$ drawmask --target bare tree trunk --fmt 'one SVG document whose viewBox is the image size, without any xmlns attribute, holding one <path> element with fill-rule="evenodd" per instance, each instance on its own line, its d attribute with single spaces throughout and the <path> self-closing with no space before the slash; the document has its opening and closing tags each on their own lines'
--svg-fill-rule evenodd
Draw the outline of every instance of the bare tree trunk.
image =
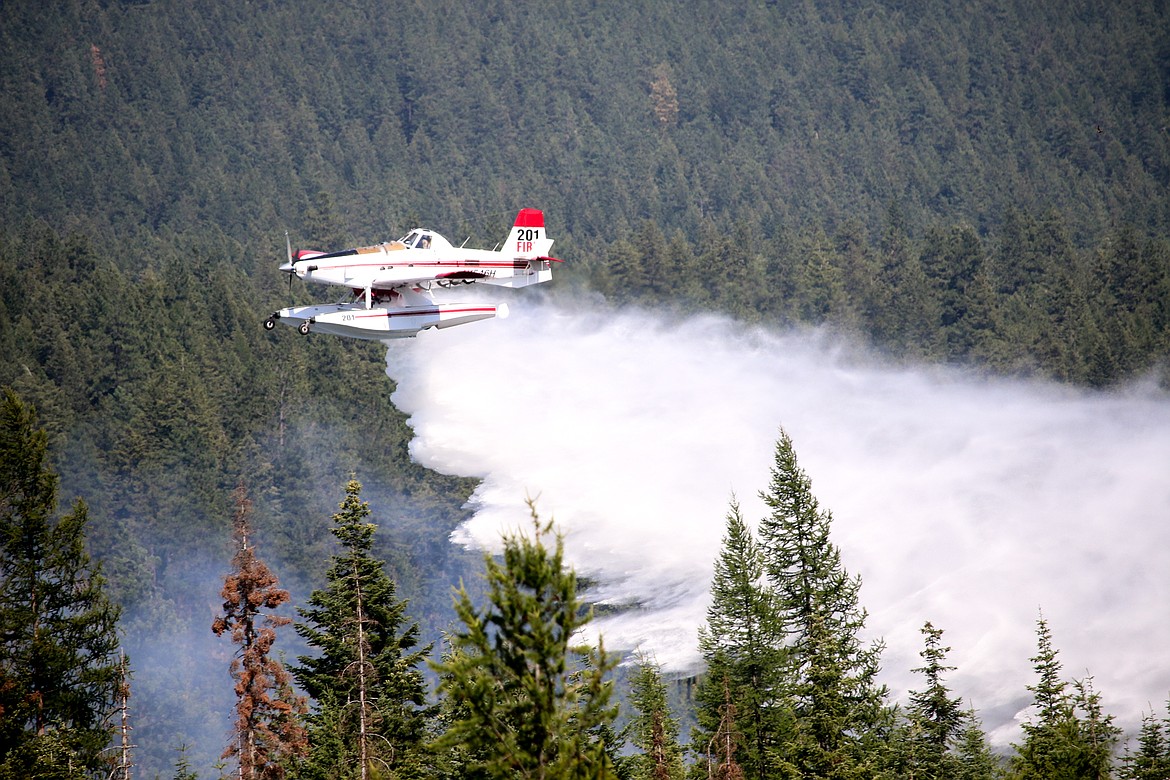
<svg viewBox="0 0 1170 780">
<path fill-rule="evenodd" d="M 367 710 L 366 645 L 364 626 L 364 619 L 363 596 L 361 588 L 361 581 L 355 560 L 354 578 L 357 601 L 357 648 L 358 652 L 359 738 L 360 780 L 368 780 L 368 714 Z"/>
</svg>

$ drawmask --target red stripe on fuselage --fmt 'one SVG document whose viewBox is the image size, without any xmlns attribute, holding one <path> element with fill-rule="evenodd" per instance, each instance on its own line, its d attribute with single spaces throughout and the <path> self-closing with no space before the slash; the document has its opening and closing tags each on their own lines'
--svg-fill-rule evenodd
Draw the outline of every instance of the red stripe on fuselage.
<svg viewBox="0 0 1170 780">
<path fill-rule="evenodd" d="M 423 316 L 431 316 L 443 314 L 453 314 L 495 312 L 497 307 L 493 306 L 484 306 L 482 307 L 471 307 L 456 309 L 442 309 L 438 308 L 423 310 L 399 311 L 392 311 L 364 314 L 356 314 L 355 319 L 383 317 L 391 318 L 396 317 Z"/>
<path fill-rule="evenodd" d="M 528 264 L 531 260 L 521 259 L 519 260 L 497 261 L 433 261 L 390 263 L 344 263 L 329 265 L 318 265 L 317 271 L 344 269 L 344 268 L 377 268 L 386 270 L 416 267 L 429 267 L 453 269 L 464 268 L 472 269 L 491 268 L 516 268 L 518 263 L 522 265 Z"/>
</svg>

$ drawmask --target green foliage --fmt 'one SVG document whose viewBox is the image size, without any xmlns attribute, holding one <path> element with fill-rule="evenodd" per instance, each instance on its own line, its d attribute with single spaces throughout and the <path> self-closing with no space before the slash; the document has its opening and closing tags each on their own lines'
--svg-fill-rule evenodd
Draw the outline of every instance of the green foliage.
<svg viewBox="0 0 1170 780">
<path fill-rule="evenodd" d="M 1073 694 L 1068 694 L 1066 683 L 1060 679 L 1060 662 L 1046 621 L 1042 617 L 1037 620 L 1038 653 L 1032 660 L 1039 680 L 1028 689 L 1034 694 L 1035 719 L 1023 725 L 1024 742 L 1016 747 L 1008 776 L 1013 780 L 1026 780 L 1030 778 L 1070 778 L 1099 779 L 1111 776 L 1112 758 L 1120 733 L 1109 716 L 1103 715 L 1099 695 L 1092 689 L 1091 680 L 1075 681 Z"/>
<path fill-rule="evenodd" d="M 220 707 L 204 644 L 207 586 L 231 556 L 228 539 L 232 489 L 246 473 L 254 500 L 254 529 L 291 592 L 301 597 L 324 578 L 333 540 L 321 519 L 335 508 L 328 496 L 354 472 L 370 473 L 386 530 L 375 543 L 433 639 L 451 614 L 447 590 L 474 557 L 448 543 L 447 536 L 461 518 L 473 481 L 434 474 L 409 460 L 407 420 L 390 402 L 384 350 L 334 338 L 303 339 L 290 332 L 267 334 L 259 324 L 264 313 L 284 304 L 285 288 L 246 278 L 240 267 L 248 250 L 220 235 L 140 236 L 129 251 L 141 260 L 133 271 L 120 269 L 109 252 L 76 233 L 59 233 L 37 222 L 0 235 L 0 301 L 10 319 L 0 321 L 0 383 L 10 383 L 44 404 L 43 420 L 56 445 L 63 494 L 87 496 L 87 549 L 109 578 L 108 595 L 123 607 L 127 652 L 140 663 L 134 682 L 142 720 L 136 732 L 136 760 L 143 771 L 167 774 L 174 761 L 169 748 L 181 734 L 197 767 L 213 761 L 205 712 Z M 263 252 L 274 259 L 284 252 L 282 238 Z"/>
<path fill-rule="evenodd" d="M 830 763 L 840 768 L 846 752 L 859 764 L 864 764 L 865 741 L 881 722 L 885 690 L 875 683 L 882 645 L 863 647 L 859 636 L 865 625 L 866 613 L 859 603 L 860 578 L 850 577 L 841 564 L 839 549 L 830 541 L 831 513 L 821 509 L 811 490 L 811 481 L 799 466 L 791 438 L 782 430 L 776 447 L 769 488 L 760 494 L 771 513 L 760 521 L 759 536 L 765 571 L 775 594 L 776 618 L 789 648 L 787 670 L 795 716 L 804 744 L 793 758 L 797 766 L 814 767 Z"/>
<path fill-rule="evenodd" d="M 649 219 L 667 236 L 680 228 L 694 241 L 704 220 L 745 220 L 764 233 L 821 222 L 829 234 L 853 218 L 877 234 L 889 203 L 902 202 L 913 225 L 969 223 L 982 233 L 1001 225 L 1010 209 L 1062 212 L 1082 245 L 1122 221 L 1164 234 L 1170 215 L 1165 184 L 1170 173 L 1170 138 L 1162 129 L 1168 99 L 1160 56 L 1167 44 L 1166 8 L 1144 1 L 1118 9 L 1081 4 L 1074 10 L 1013 0 L 991 8 L 949 0 L 912 10 L 893 2 L 832 8 L 774 3 L 744 4 L 727 16 L 707 1 L 674 8 L 642 0 L 615 11 L 524 2 L 497 9 L 467 3 L 440 7 L 359 3 L 339 11 L 300 0 L 246 12 L 202 0 L 179 6 L 147 3 L 69 4 L 49 9 L 4 8 L 0 20 L 0 84 L 9 110 L 0 119 L 0 220 L 9 225 L 31 216 L 123 238 L 142 230 L 182 233 L 210 225 L 241 242 L 282 222 L 313 241 L 398 228 L 409 214 L 474 224 L 530 198 L 563 217 L 567 233 L 597 249 Z M 390 31 L 410 45 L 385 47 L 378 31 Z M 535 30 L 547 46 L 530 45 Z"/>
<path fill-rule="evenodd" d="M 961 710 L 961 697 L 952 697 L 943 679 L 943 674 L 956 668 L 943 664 L 951 648 L 941 646 L 942 630 L 927 622 L 922 629 L 926 644 L 921 653 L 925 665 L 912 671 L 923 673 L 926 684 L 924 690 L 911 692 L 906 722 L 895 749 L 900 755 L 898 759 L 900 771 L 911 776 L 947 780 L 959 777 L 969 765 L 971 772 L 977 772 L 984 749 L 982 730 L 971 730 L 969 720 L 971 715 Z M 963 750 L 970 752 L 964 757 Z"/>
<path fill-rule="evenodd" d="M 107 575 L 106 594 L 121 606 L 132 658 L 159 632 L 202 626 L 205 594 L 188 584 L 231 553 L 205 540 L 226 538 L 231 488 L 247 473 L 256 501 L 256 529 L 298 593 L 325 579 L 332 541 L 321 524 L 336 485 L 359 472 L 385 508 L 376 547 L 426 633 L 450 619 L 446 591 L 468 560 L 447 541 L 474 482 L 433 474 L 410 461 L 407 420 L 390 404 L 384 355 L 377 346 L 263 333 L 257 322 L 291 297 L 275 273 L 287 227 L 298 244 L 385 237 L 423 219 L 460 240 L 497 241 L 518 204 L 542 206 L 557 224 L 568 281 L 586 281 L 615 301 L 688 311 L 711 308 L 750 322 L 816 324 L 856 333 L 898 358 L 958 363 L 1103 387 L 1164 369 L 1170 346 L 1170 144 L 1165 56 L 1170 44 L 1167 4 L 931 3 L 822 4 L 750 3 L 729 10 L 711 3 L 572 6 L 527 2 L 502 5 L 285 2 L 243 6 L 198 0 L 187 3 L 116 2 L 0 5 L 0 382 L 34 403 L 53 445 L 64 494 L 87 496 L 86 544 Z M 170 766 L 165 748 L 207 709 L 196 648 L 176 641 L 167 678 L 135 684 L 175 697 L 157 700 L 137 734 L 145 766 Z M 727 671 L 741 716 L 767 704 L 743 661 L 712 645 L 707 663 Z M 719 733 L 728 704 L 715 677 L 705 690 L 708 736 Z M 822 646 L 843 627 L 806 623 L 804 638 L 823 630 Z M 849 673 L 827 657 L 821 680 Z"/>
<path fill-rule="evenodd" d="M 974 711 L 968 711 L 966 721 L 954 754 L 957 764 L 955 776 L 958 780 L 994 780 L 1002 776 L 1001 762 L 992 752 L 981 724 Z"/>
<path fill-rule="evenodd" d="M 629 680 L 630 694 L 629 700 L 633 710 L 630 719 L 622 732 L 620 739 L 632 745 L 639 753 L 620 759 L 619 776 L 633 780 L 682 780 L 684 774 L 683 751 L 678 741 L 679 723 L 671 714 L 667 698 L 667 690 L 661 676 L 661 669 L 655 661 L 643 655 L 635 657 L 635 668 Z"/>
<path fill-rule="evenodd" d="M 434 668 L 441 676 L 439 692 L 454 704 L 454 713 L 437 745 L 439 749 L 463 748 L 469 761 L 468 770 L 489 778 L 606 778 L 614 776 L 605 747 L 595 735 L 612 721 L 616 711 L 608 704 L 612 685 L 605 678 L 612 665 L 603 648 L 572 644 L 574 635 L 592 616 L 578 600 L 575 574 L 563 566 L 563 540 L 556 534 L 554 549 L 547 548 L 544 540 L 554 533 L 552 523 L 541 523 L 530 500 L 534 536 L 505 535 L 502 564 L 485 557 L 489 603 L 479 612 L 465 589 L 458 590 L 456 608 L 462 627 L 449 636 L 450 650 Z"/>
<path fill-rule="evenodd" d="M 729 724 L 725 723 L 727 700 L 734 702 L 736 717 L 733 722 L 734 740 L 742 749 L 734 756 L 749 777 L 767 777 L 773 765 L 772 755 L 787 717 L 778 696 L 782 689 L 782 671 L 785 665 L 785 649 L 781 646 L 782 630 L 776 619 L 773 594 L 763 584 L 764 560 L 739 510 L 738 503 L 733 499 L 727 518 L 722 548 L 715 564 L 706 623 L 700 628 L 699 647 L 707 667 L 696 692 L 698 727 L 691 740 L 701 764 L 725 763 L 728 758 L 719 752 L 721 731 L 726 741 Z"/>
<path fill-rule="evenodd" d="M 692 741 L 708 747 L 699 762 L 712 772 L 736 765 L 748 777 L 802 776 L 842 778 L 871 776 L 884 767 L 890 715 L 885 703 L 886 690 L 875 682 L 881 646 L 863 647 L 859 638 L 866 616 L 857 599 L 861 580 L 850 577 L 841 565 L 839 550 L 830 541 L 831 513 L 821 509 L 811 490 L 811 481 L 798 465 L 790 436 L 781 430 L 768 489 L 760 494 L 771 513 L 759 522 L 759 549 L 733 501 L 723 548 L 716 566 L 707 624 L 700 633 L 700 646 L 709 667 L 696 695 L 700 727 Z M 743 747 L 733 757 L 718 753 L 723 740 Z M 730 704 L 735 706 L 734 724 L 726 723 Z"/>
<path fill-rule="evenodd" d="M 112 710 L 121 678 L 117 655 L 119 610 L 106 594 L 99 566 L 91 562 L 84 548 L 88 510 L 80 499 L 67 514 L 56 518 L 58 478 L 48 466 L 48 435 L 37 427 L 36 415 L 9 387 L 0 400 L 0 778 L 77 778 L 102 766 L 101 752 L 112 734 L 104 720 Z"/>
<path fill-rule="evenodd" d="M 1142 722 L 1135 745 L 1127 746 L 1118 776 L 1124 780 L 1157 780 L 1165 777 L 1170 770 L 1170 718 L 1158 719 L 1151 712 L 1143 715 Z"/>
<path fill-rule="evenodd" d="M 400 778 L 419 775 L 419 752 L 424 740 L 426 688 L 419 668 L 430 647 L 418 647 L 419 627 L 406 617 L 406 602 L 398 598 L 394 581 L 385 572 L 384 563 L 372 554 L 375 525 L 367 521 L 370 506 L 361 500 L 361 483 L 351 478 L 332 529 L 342 548 L 332 559 L 325 588 L 314 591 L 298 613 L 304 621 L 296 624 L 297 631 L 319 655 L 299 657 L 294 673 L 298 683 L 316 703 L 310 722 L 312 742 L 307 769 L 308 776 L 334 778 L 359 777 L 373 767 L 387 768 Z"/>
</svg>

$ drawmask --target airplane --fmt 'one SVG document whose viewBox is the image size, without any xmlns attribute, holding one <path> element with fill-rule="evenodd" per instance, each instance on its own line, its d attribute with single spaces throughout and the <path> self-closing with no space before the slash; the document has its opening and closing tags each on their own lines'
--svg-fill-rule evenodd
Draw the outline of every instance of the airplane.
<svg viewBox="0 0 1170 780">
<path fill-rule="evenodd" d="M 552 280 L 552 263 L 561 261 L 548 255 L 553 242 L 545 232 L 543 211 L 532 208 L 521 208 L 506 242 L 497 250 L 468 249 L 454 246 L 434 230 L 415 228 L 397 241 L 333 252 L 301 250 L 294 253 L 288 243 L 288 259 L 279 270 L 306 281 L 350 289 L 351 298 L 335 304 L 295 306 L 277 310 L 264 323 L 265 329 L 272 330 L 277 320 L 297 328 L 301 334 L 318 332 L 369 340 L 411 337 L 427 328 L 441 328 L 508 315 L 507 304 L 439 302 L 432 296 L 432 289 L 475 283 L 516 288 Z"/>
</svg>

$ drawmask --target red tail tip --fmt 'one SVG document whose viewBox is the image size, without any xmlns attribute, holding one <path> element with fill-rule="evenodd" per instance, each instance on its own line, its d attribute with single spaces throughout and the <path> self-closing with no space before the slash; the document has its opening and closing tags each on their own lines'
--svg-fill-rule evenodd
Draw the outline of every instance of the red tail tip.
<svg viewBox="0 0 1170 780">
<path fill-rule="evenodd" d="M 520 210 L 517 216 L 514 227 L 533 228 L 544 228 L 544 218 L 542 210 L 531 208 L 525 208 Z"/>
</svg>

